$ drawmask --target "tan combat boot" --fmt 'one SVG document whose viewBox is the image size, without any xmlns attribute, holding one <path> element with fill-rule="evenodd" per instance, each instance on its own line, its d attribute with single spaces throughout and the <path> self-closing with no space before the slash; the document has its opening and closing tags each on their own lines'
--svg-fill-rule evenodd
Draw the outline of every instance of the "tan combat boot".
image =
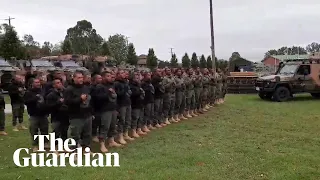
<svg viewBox="0 0 320 180">
<path fill-rule="evenodd" d="M 180 116 L 181 121 L 182 120 L 187 120 L 189 118 L 186 118 L 182 113 Z"/>
<path fill-rule="evenodd" d="M 206 103 L 205 109 L 209 110 L 210 108 L 211 107 L 207 104 Z"/>
<path fill-rule="evenodd" d="M 122 145 L 117 143 L 116 141 L 115 143 L 114 137 L 110 137 L 109 139 L 108 137 L 108 146 L 111 147 L 122 147 Z"/>
<path fill-rule="evenodd" d="M 101 141 L 100 144 L 100 151 L 103 153 L 107 153 L 108 151 L 108 150 L 105 145 L 105 141 Z"/>
<path fill-rule="evenodd" d="M 179 115 L 175 115 L 175 118 L 174 119 L 178 122 L 182 121 L 181 120 L 179 117 Z"/>
<path fill-rule="evenodd" d="M 158 124 L 156 124 L 155 127 L 158 128 L 162 128 L 162 126 Z"/>
<path fill-rule="evenodd" d="M 18 132 L 20 130 L 16 127 L 18 126 L 13 126 L 13 130 L 14 132 Z"/>
<path fill-rule="evenodd" d="M 153 130 L 158 129 L 150 124 L 148 127 L 148 129 L 149 129 Z"/>
<path fill-rule="evenodd" d="M 165 124 L 169 125 L 170 124 L 171 124 L 168 118 L 165 119 Z"/>
<path fill-rule="evenodd" d="M 168 125 L 166 123 L 162 123 L 161 122 L 160 126 L 164 127 Z"/>
<path fill-rule="evenodd" d="M 140 137 L 138 133 L 137 135 L 136 129 L 132 129 L 131 132 L 131 136 L 134 138 L 139 138 Z"/>
<path fill-rule="evenodd" d="M 190 112 L 191 111 L 187 111 L 187 113 L 186 117 L 188 118 L 192 118 L 192 116 Z"/>
<path fill-rule="evenodd" d="M 26 130 L 29 129 L 24 126 L 25 125 L 19 124 L 18 126 L 19 131 L 20 130 Z"/>
<path fill-rule="evenodd" d="M 5 136 L 9 135 L 4 131 L 0 131 L 0 135 Z"/>
<path fill-rule="evenodd" d="M 139 136 L 146 135 L 147 135 L 147 133 L 141 130 L 143 129 L 139 128 L 137 129 L 137 133 Z"/>
<path fill-rule="evenodd" d="M 118 136 L 117 140 L 120 144 L 124 145 L 128 143 L 124 140 L 124 136 L 123 133 L 119 133 Z"/>
<path fill-rule="evenodd" d="M 146 125 L 144 127 L 143 125 L 142 131 L 146 132 L 150 132 L 150 131 Z"/>
<path fill-rule="evenodd" d="M 132 141 L 135 139 L 131 137 L 130 138 L 128 131 L 124 132 L 124 136 L 123 134 L 124 140 L 128 141 Z"/>
<path fill-rule="evenodd" d="M 92 139 L 93 142 L 99 143 L 99 140 L 97 136 L 94 136 Z"/>
<path fill-rule="evenodd" d="M 171 116 L 170 122 L 173 123 L 177 123 L 179 121 L 177 121 L 172 117 Z"/>
<path fill-rule="evenodd" d="M 38 152 L 39 148 L 38 146 L 34 146 L 32 149 L 33 154 L 34 153 Z"/>
<path fill-rule="evenodd" d="M 193 117 L 197 117 L 199 115 L 195 114 L 195 111 L 193 110 L 192 109 L 191 114 Z"/>
</svg>

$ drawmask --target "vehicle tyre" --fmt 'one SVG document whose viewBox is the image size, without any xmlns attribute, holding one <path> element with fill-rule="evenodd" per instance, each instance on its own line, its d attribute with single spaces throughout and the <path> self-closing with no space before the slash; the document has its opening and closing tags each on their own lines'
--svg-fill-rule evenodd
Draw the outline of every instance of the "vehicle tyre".
<svg viewBox="0 0 320 180">
<path fill-rule="evenodd" d="M 258 93 L 260 94 L 258 94 L 261 99 L 266 100 L 271 100 L 272 98 L 272 93 L 260 92 Z"/>
<path fill-rule="evenodd" d="M 320 93 L 311 93 L 312 97 L 319 99 L 320 97 Z"/>
<path fill-rule="evenodd" d="M 283 102 L 289 100 L 291 96 L 290 90 L 286 87 L 282 86 L 279 87 L 278 86 L 273 94 L 274 100 L 278 102 Z"/>
</svg>

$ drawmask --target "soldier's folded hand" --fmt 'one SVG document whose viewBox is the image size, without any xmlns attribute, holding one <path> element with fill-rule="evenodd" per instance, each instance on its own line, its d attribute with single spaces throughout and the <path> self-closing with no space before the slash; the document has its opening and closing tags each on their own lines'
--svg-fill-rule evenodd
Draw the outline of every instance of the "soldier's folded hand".
<svg viewBox="0 0 320 180">
<path fill-rule="evenodd" d="M 60 102 L 64 102 L 64 98 L 60 98 L 59 100 Z"/>
<path fill-rule="evenodd" d="M 18 91 L 23 91 L 24 89 L 20 87 L 19 89 L 18 87 Z"/>
<path fill-rule="evenodd" d="M 82 94 L 81 97 L 81 98 L 83 101 L 87 99 L 87 95 L 86 94 Z"/>
<path fill-rule="evenodd" d="M 107 89 L 111 92 L 114 92 L 114 89 L 112 88 Z"/>
</svg>

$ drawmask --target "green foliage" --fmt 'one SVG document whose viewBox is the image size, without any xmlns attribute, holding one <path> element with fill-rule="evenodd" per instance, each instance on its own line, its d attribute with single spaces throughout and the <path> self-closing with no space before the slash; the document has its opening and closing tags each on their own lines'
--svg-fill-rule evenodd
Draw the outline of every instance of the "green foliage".
<svg viewBox="0 0 320 180">
<path fill-rule="evenodd" d="M 265 57 L 269 56 L 270 55 L 286 55 L 286 54 L 290 55 L 301 54 L 305 54 L 313 52 L 318 52 L 320 49 L 320 45 L 317 43 L 310 43 L 306 48 L 299 46 L 295 46 L 289 47 L 285 46 L 280 48 L 276 50 L 277 49 L 272 49 L 265 53 Z"/>
<path fill-rule="evenodd" d="M 46 40 L 42 46 L 41 51 L 41 55 L 43 56 L 47 56 L 51 55 L 51 54 L 53 47 L 53 45 L 49 42 L 47 41 Z"/>
<path fill-rule="evenodd" d="M 16 32 L 13 27 L 7 27 L 3 36 L 3 38 L 0 47 L 0 56 L 1 56 L 6 59 L 11 59 L 11 57 L 16 57 L 20 52 L 21 54 L 20 42 Z"/>
<path fill-rule="evenodd" d="M 182 67 L 185 68 L 190 68 L 191 62 L 191 61 L 187 53 L 186 52 L 182 58 Z"/>
<path fill-rule="evenodd" d="M 147 58 L 147 67 L 151 69 L 155 68 L 156 66 L 157 68 L 158 62 L 158 58 L 157 58 L 153 49 L 154 48 L 149 48 Z"/>
<path fill-rule="evenodd" d="M 196 68 L 199 67 L 200 64 L 196 53 L 194 52 L 192 55 L 191 62 L 191 66 L 192 68 Z"/>
<path fill-rule="evenodd" d="M 218 69 L 224 69 L 228 67 L 228 61 L 226 60 L 221 59 L 217 60 L 216 58 L 216 69 L 220 68 Z"/>
<path fill-rule="evenodd" d="M 108 43 L 110 51 L 115 59 L 118 63 L 118 64 L 123 61 L 126 61 L 128 52 L 128 44 L 127 39 L 124 35 L 118 34 L 114 34 L 116 35 L 109 36 L 108 41 Z"/>
<path fill-rule="evenodd" d="M 67 30 L 67 34 L 65 38 L 65 40 L 69 40 L 73 49 L 74 53 L 79 54 L 94 54 L 98 52 L 103 41 L 103 38 L 98 34 L 89 21 L 85 20 L 82 20 L 77 22 L 77 24 L 73 27 L 72 27 Z"/>
<path fill-rule="evenodd" d="M 212 68 L 212 64 L 213 64 L 211 56 L 208 56 L 207 59 L 207 68 Z"/>
<path fill-rule="evenodd" d="M 170 61 L 170 66 L 173 67 L 178 67 L 178 60 L 176 56 L 176 54 L 173 54 Z"/>
<path fill-rule="evenodd" d="M 135 48 L 133 44 L 134 43 L 130 43 L 128 47 L 127 62 L 128 63 L 132 65 L 137 65 L 138 59 L 138 57 L 136 53 Z"/>
<path fill-rule="evenodd" d="M 207 68 L 207 63 L 206 59 L 204 55 L 203 54 L 200 58 L 200 68 Z"/>
<path fill-rule="evenodd" d="M 112 56 L 109 48 L 108 42 L 104 41 L 102 45 L 100 50 L 100 54 L 103 56 Z"/>
<path fill-rule="evenodd" d="M 63 41 L 61 49 L 62 49 L 62 54 L 73 54 L 73 51 L 72 46 L 70 41 L 66 39 L 66 40 Z"/>
</svg>

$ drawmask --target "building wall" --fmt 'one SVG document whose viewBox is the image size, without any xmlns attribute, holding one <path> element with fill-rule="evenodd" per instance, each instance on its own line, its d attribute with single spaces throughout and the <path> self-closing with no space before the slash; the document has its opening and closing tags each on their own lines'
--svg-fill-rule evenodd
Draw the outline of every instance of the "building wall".
<svg viewBox="0 0 320 180">
<path fill-rule="evenodd" d="M 263 61 L 263 64 L 269 66 L 276 66 L 274 65 L 278 66 L 280 62 L 281 61 L 272 57 L 269 57 Z"/>
</svg>

